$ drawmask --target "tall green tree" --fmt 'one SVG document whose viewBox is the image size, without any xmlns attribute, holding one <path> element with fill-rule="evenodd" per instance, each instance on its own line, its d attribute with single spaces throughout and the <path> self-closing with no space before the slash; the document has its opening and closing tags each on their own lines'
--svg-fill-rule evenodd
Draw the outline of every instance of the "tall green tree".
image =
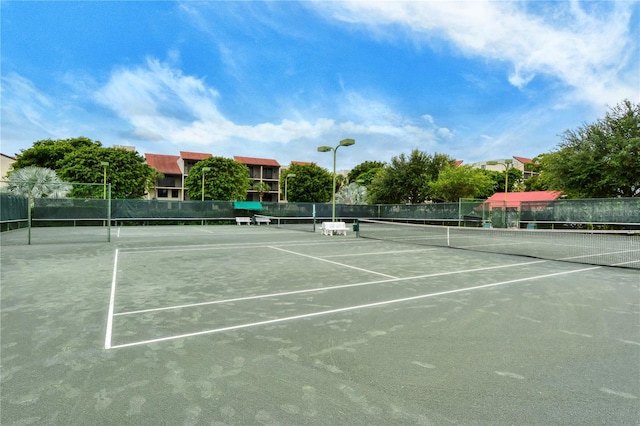
<svg viewBox="0 0 640 426">
<path fill-rule="evenodd" d="M 474 168 L 471 166 L 455 166 L 449 165 L 439 172 L 438 179 L 430 183 L 432 198 L 435 201 L 455 202 L 462 198 L 479 198 L 490 192 L 495 188 L 495 182 L 485 170 Z"/>
<path fill-rule="evenodd" d="M 287 191 L 287 197 L 289 202 L 310 202 L 325 203 L 332 199 L 332 191 L 333 181 L 331 173 L 315 164 L 311 163 L 302 165 L 296 164 L 292 164 L 281 176 L 281 184 L 283 189 L 287 174 L 296 174 L 295 178 L 289 179 Z"/>
<path fill-rule="evenodd" d="M 621 197 L 635 197 L 640 195 L 640 105 L 625 100 L 608 111 L 603 119 L 599 119 L 595 123 L 581 126 L 575 130 L 566 130 L 562 136 L 562 141 L 556 150 L 545 157 L 545 164 L 542 173 L 550 189 L 561 190 L 571 197 L 592 198 Z"/>
<path fill-rule="evenodd" d="M 358 182 L 364 185 L 369 185 L 377 173 L 385 167 L 385 163 L 378 161 L 366 161 L 362 163 L 357 165 L 348 173 L 347 178 L 349 183 Z"/>
<path fill-rule="evenodd" d="M 505 192 L 505 183 L 509 184 L 508 185 L 508 192 L 514 192 L 514 188 L 523 180 L 523 173 L 521 170 L 511 167 L 506 171 L 487 171 L 487 175 L 491 178 L 494 183 L 494 187 L 489 196 L 495 192 Z M 508 174 L 508 178 L 506 178 L 506 174 Z"/>
<path fill-rule="evenodd" d="M 543 172 L 546 162 L 546 157 L 550 154 L 540 154 L 533 159 L 533 162 L 529 166 L 529 171 L 533 172 L 533 175 L 524 181 L 525 191 L 543 191 L 551 189 L 545 179 Z"/>
<path fill-rule="evenodd" d="M 67 154 L 63 159 L 58 162 L 58 174 L 60 178 L 68 182 L 91 183 L 104 184 L 104 166 L 100 163 L 105 162 L 109 163 L 106 169 L 106 183 L 111 184 L 111 198 L 116 199 L 131 199 L 142 198 L 155 183 L 157 171 L 145 163 L 145 159 L 135 151 L 113 148 L 104 148 L 97 146 L 87 146 L 75 150 Z M 90 196 L 101 197 L 103 193 L 103 187 L 98 186 L 90 188 L 75 187 L 73 196 Z M 85 193 L 89 191 L 93 194 Z"/>
<path fill-rule="evenodd" d="M 437 179 L 441 170 L 455 161 L 448 156 L 443 154 L 431 155 L 416 149 L 412 151 L 409 157 L 404 154 L 392 158 L 391 163 L 379 172 L 368 187 L 368 201 L 373 204 L 394 204 L 409 203 L 414 204 L 423 202 L 430 199 L 431 193 L 430 184 Z"/>
<path fill-rule="evenodd" d="M 54 140 L 50 139 L 35 141 L 32 147 L 21 151 L 16 157 L 16 161 L 12 165 L 13 170 L 17 170 L 29 166 L 47 168 L 55 170 L 59 169 L 59 162 L 68 154 L 78 149 L 89 147 L 102 147 L 101 141 L 94 141 L 85 137 L 78 137 L 76 138 Z"/>
<path fill-rule="evenodd" d="M 204 198 L 208 200 L 221 200 L 234 201 L 245 200 L 247 192 L 251 188 L 252 182 L 247 165 L 228 158 L 220 157 L 211 157 L 197 162 L 190 170 L 185 182 L 188 198 L 201 201 L 202 197 L 203 167 L 209 167 L 209 171 L 204 172 Z"/>
</svg>

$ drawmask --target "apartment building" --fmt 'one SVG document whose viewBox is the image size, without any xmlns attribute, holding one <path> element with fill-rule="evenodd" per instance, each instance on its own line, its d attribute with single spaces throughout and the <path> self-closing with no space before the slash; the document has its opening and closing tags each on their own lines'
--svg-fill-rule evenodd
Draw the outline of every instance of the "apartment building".
<svg viewBox="0 0 640 426">
<path fill-rule="evenodd" d="M 5 185 L 3 181 L 7 179 L 7 173 L 11 170 L 12 164 L 16 161 L 15 157 L 14 157 L 0 153 L 0 187 Z"/>
<path fill-rule="evenodd" d="M 163 177 L 157 180 L 155 187 L 150 190 L 147 198 L 163 200 L 189 200 L 184 185 L 185 180 L 193 166 L 199 161 L 212 157 L 213 154 L 181 151 L 179 155 L 170 155 L 145 153 L 145 157 L 147 164 L 162 173 Z M 234 156 L 234 160 L 247 165 L 252 182 L 251 187 L 247 194 L 246 201 L 260 201 L 260 193 L 254 189 L 254 185 L 259 182 L 265 182 L 269 187 L 269 191 L 262 194 L 262 201 L 268 202 L 273 201 L 278 201 L 280 197 L 280 187 L 279 183 L 280 173 L 280 164 L 274 159 Z"/>
<path fill-rule="evenodd" d="M 493 171 L 504 172 L 506 162 L 508 167 L 517 169 L 523 172 L 523 178 L 527 179 L 535 174 L 534 172 L 530 171 L 528 166 L 534 163 L 532 159 L 518 156 L 513 156 L 508 163 L 504 159 L 494 160 L 490 160 L 473 163 L 472 167 Z"/>
<path fill-rule="evenodd" d="M 192 167 L 199 161 L 212 157 L 212 154 L 207 153 L 203 153 L 180 151 L 180 156 L 159 154 L 152 154 L 146 153 L 145 157 L 147 164 L 162 173 L 163 177 L 157 180 L 155 187 L 150 190 L 147 198 L 151 199 L 168 200 L 187 200 L 188 198 L 184 186 L 185 179 Z"/>
<path fill-rule="evenodd" d="M 253 201 L 276 202 L 280 200 L 280 165 L 277 160 L 273 159 L 238 156 L 233 156 L 235 161 L 245 164 L 249 169 L 249 174 L 253 181 L 250 189 L 247 194 L 246 201 Z M 255 183 L 265 182 L 269 187 L 269 192 L 261 194 L 254 189 Z"/>
</svg>

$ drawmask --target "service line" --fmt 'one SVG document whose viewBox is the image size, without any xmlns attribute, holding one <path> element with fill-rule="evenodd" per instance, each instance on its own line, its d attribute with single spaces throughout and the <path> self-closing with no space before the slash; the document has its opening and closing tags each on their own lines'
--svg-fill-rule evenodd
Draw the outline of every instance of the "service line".
<svg viewBox="0 0 640 426">
<path fill-rule="evenodd" d="M 259 326 L 327 315 L 356 310 L 412 301 L 428 298 L 495 287 L 521 282 L 542 279 L 557 276 L 585 272 L 601 268 L 600 266 L 535 276 L 470 287 L 427 294 L 372 303 L 352 306 L 281 318 L 237 325 L 166 337 L 110 346 L 111 349 L 130 347 L 204 335 L 230 331 L 235 330 Z"/>
</svg>

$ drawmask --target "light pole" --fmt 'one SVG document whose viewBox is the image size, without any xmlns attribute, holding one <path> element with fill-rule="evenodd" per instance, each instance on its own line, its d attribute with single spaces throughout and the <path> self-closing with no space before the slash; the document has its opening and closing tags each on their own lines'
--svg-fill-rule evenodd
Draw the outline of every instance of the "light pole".
<svg viewBox="0 0 640 426">
<path fill-rule="evenodd" d="M 505 178 L 504 211 L 504 224 L 507 229 L 507 214 L 508 192 L 508 172 L 509 166 L 513 164 L 513 160 L 509 159 L 505 159 L 504 162 L 494 161 L 487 161 L 486 164 L 489 165 L 500 165 L 504 166 L 505 170 Z"/>
<path fill-rule="evenodd" d="M 338 143 L 340 144 L 334 148 L 327 146 L 321 146 L 317 148 L 318 152 L 326 152 L 333 151 L 333 174 L 332 207 L 332 222 L 335 222 L 335 208 L 336 206 L 335 202 L 336 182 L 336 157 L 337 149 L 342 146 L 349 146 L 355 144 L 355 139 L 344 139 Z"/>
<path fill-rule="evenodd" d="M 205 172 L 207 172 L 211 170 L 211 168 L 209 167 L 202 167 L 201 172 L 202 170 L 202 186 L 201 197 L 201 201 L 204 201 L 205 199 Z"/>
<path fill-rule="evenodd" d="M 296 177 L 296 174 L 294 173 L 290 173 L 285 176 L 285 186 L 284 201 L 287 202 L 288 202 L 288 196 L 287 198 L 288 192 L 287 190 L 288 186 L 288 179 L 292 177 Z"/>
<path fill-rule="evenodd" d="M 103 167 L 103 199 L 106 199 L 106 186 L 107 172 L 107 168 L 109 164 L 109 162 L 104 162 L 104 161 L 100 163 Z"/>
</svg>

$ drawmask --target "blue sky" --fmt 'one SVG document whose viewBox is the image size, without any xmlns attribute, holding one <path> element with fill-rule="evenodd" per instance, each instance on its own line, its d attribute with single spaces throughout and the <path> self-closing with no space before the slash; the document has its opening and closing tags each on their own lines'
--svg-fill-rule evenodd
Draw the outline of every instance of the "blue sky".
<svg viewBox="0 0 640 426">
<path fill-rule="evenodd" d="M 640 1 L 546 1 L 517 2 L 479 1 L 382 2 L 284 1 L 124 2 L 37 2 L 5 1 L 1 2 L 1 153 L 12 155 L 32 146 L 35 140 L 87 136 L 106 145 L 134 145 L 139 153 L 178 154 L 179 150 L 205 152 L 225 157 L 242 156 L 273 158 L 285 166 L 292 161 L 312 161 L 330 170 L 333 156 L 315 150 L 320 145 L 336 146 L 342 138 L 355 138 L 356 145 L 338 150 L 338 169 L 348 169 L 366 160 L 388 161 L 393 157 L 417 149 L 431 154 L 444 153 L 467 164 L 477 161 L 522 156 L 531 158 L 557 148 L 562 132 L 602 118 L 608 109 L 625 99 L 640 103 Z"/>
</svg>

